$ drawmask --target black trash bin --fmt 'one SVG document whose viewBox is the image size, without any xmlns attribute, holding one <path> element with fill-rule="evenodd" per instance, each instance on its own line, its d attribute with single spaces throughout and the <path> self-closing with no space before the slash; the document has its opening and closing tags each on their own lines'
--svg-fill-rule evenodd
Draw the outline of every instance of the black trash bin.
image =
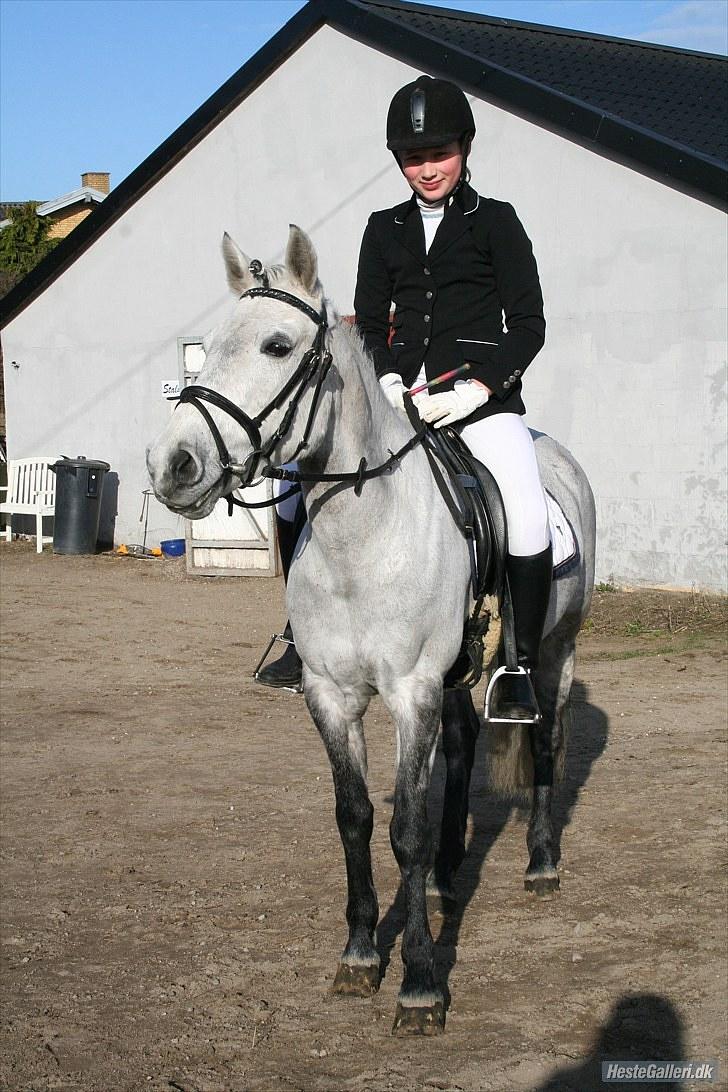
<svg viewBox="0 0 728 1092">
<path fill-rule="evenodd" d="M 108 463 L 79 456 L 75 459 L 63 457 L 50 467 L 56 473 L 56 493 L 53 544 L 53 552 L 61 554 L 91 554 L 96 552 L 104 477 L 111 467 Z"/>
</svg>

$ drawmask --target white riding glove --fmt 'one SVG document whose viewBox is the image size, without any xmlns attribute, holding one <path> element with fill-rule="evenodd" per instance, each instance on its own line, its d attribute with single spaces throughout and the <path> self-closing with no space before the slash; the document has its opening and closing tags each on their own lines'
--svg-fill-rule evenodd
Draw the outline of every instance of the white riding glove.
<svg viewBox="0 0 728 1092">
<path fill-rule="evenodd" d="M 396 409 L 404 413 L 404 407 L 403 396 L 406 389 L 403 381 L 400 375 L 396 373 L 386 373 L 379 378 L 380 385 L 389 403 Z"/>
<path fill-rule="evenodd" d="M 460 380 L 455 383 L 452 391 L 432 395 L 418 406 L 421 419 L 430 424 L 434 423 L 436 428 L 452 424 L 469 416 L 476 410 L 487 403 L 489 396 L 488 390 L 480 383 L 470 380 Z"/>
</svg>

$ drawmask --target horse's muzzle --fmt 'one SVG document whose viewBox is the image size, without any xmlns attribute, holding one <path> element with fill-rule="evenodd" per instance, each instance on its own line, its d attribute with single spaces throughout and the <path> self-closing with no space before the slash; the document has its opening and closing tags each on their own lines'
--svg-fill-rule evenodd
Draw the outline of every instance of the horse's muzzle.
<svg viewBox="0 0 728 1092">
<path fill-rule="evenodd" d="M 209 514 L 222 492 L 221 483 L 217 481 L 205 485 L 205 465 L 191 445 L 177 444 L 171 447 L 163 441 L 158 441 L 148 447 L 146 459 L 150 481 L 157 499 L 171 510 L 194 519 Z"/>
</svg>

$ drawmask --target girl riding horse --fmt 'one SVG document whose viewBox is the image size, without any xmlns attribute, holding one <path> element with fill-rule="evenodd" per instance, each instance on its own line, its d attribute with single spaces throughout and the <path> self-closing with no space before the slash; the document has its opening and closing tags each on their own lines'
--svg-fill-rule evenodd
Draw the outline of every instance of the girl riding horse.
<svg viewBox="0 0 728 1092">
<path fill-rule="evenodd" d="M 387 117 L 387 144 L 413 193 L 408 202 L 371 215 L 362 239 L 355 296 L 356 321 L 389 403 L 404 411 L 405 391 L 421 387 L 448 370 L 458 369 L 462 378 L 443 381 L 434 395 L 423 392 L 413 398 L 421 419 L 435 426 L 455 425 L 467 447 L 493 473 L 502 494 L 508 526 L 507 573 L 513 609 L 518 662 L 529 674 L 536 669 L 551 587 L 552 555 L 546 502 L 521 394 L 523 375 L 543 345 L 545 328 L 541 288 L 531 244 L 511 204 L 481 196 L 469 185 L 468 156 L 476 128 L 472 112 L 463 91 L 448 81 L 422 76 L 394 94 Z M 500 677 L 490 705 L 498 719 L 531 720 L 537 715 L 531 687 L 524 675 L 509 672 Z M 293 643 L 279 660 L 258 671 L 258 680 L 272 686 L 300 685 L 301 665 Z M 276 515 L 285 578 L 305 515 L 300 506 Z"/>
</svg>

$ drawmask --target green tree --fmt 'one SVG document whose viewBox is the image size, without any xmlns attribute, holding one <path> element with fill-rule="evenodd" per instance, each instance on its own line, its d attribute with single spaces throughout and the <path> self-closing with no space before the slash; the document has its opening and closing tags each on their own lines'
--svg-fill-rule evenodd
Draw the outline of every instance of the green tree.
<svg viewBox="0 0 728 1092">
<path fill-rule="evenodd" d="M 28 202 L 11 210 L 9 216 L 11 223 L 0 231 L 0 298 L 6 294 L 55 246 L 58 240 L 48 238 L 50 222 L 36 214 L 37 203 Z"/>
</svg>

